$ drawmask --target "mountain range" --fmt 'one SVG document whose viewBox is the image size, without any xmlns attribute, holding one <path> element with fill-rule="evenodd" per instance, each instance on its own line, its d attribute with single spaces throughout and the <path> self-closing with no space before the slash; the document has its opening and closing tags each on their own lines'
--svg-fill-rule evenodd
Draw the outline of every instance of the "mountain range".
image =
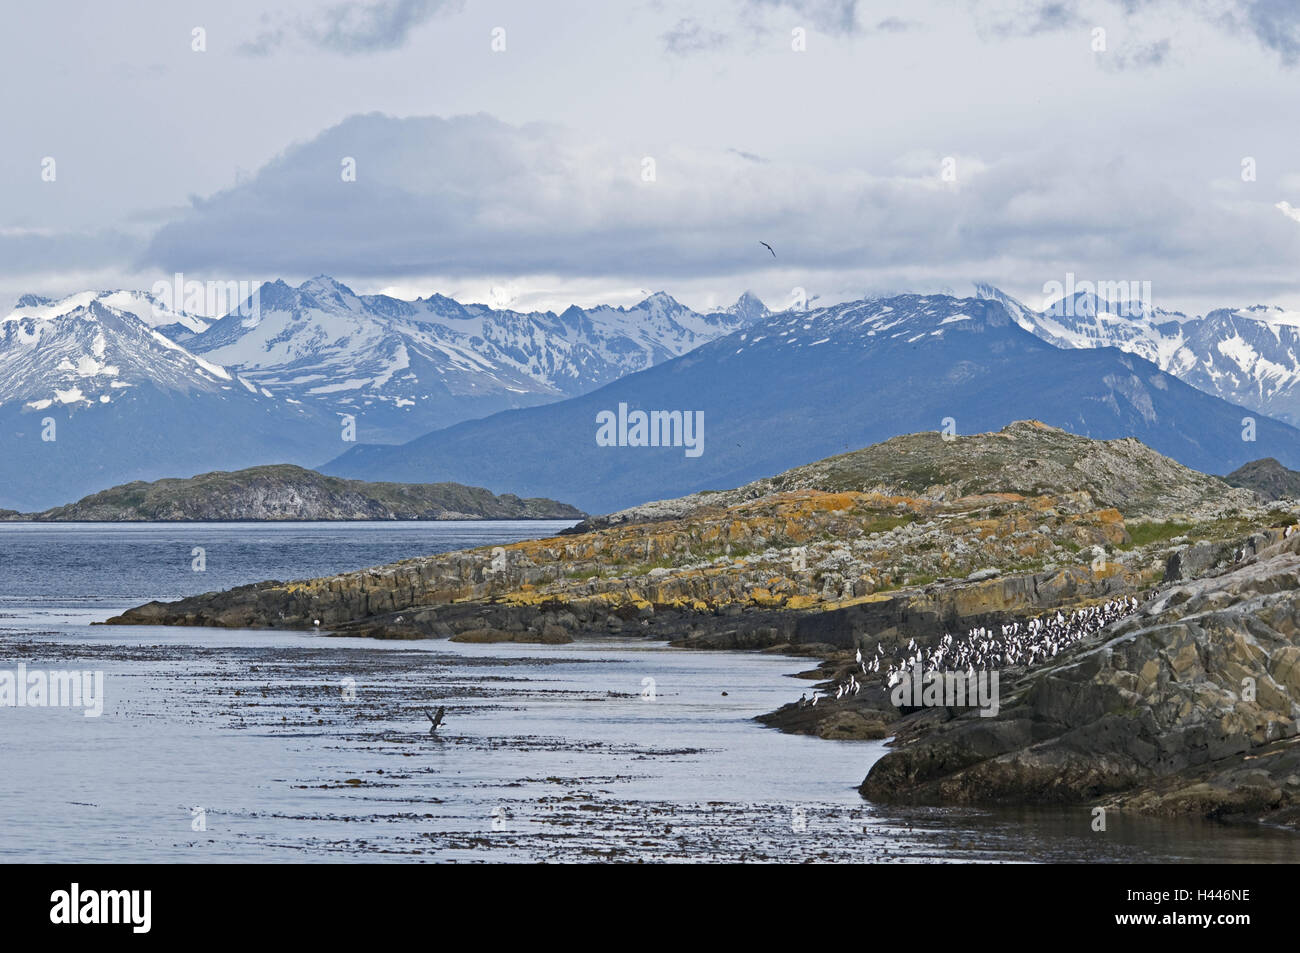
<svg viewBox="0 0 1300 953">
<path fill-rule="evenodd" d="M 479 304 L 462 304 L 441 294 L 409 301 L 382 295 L 359 295 L 330 277 L 320 276 L 293 288 L 279 280 L 258 288 L 256 307 L 246 303 L 187 342 L 189 350 L 239 373 L 263 390 L 335 413 L 355 416 L 360 439 L 383 443 L 400 442 L 458 422 L 507 409 L 537 405 L 577 395 L 686 352 L 768 313 L 760 301 L 748 293 L 724 313 L 698 314 L 662 292 L 651 295 L 632 308 L 568 308 L 563 313 L 496 310 Z"/>
<path fill-rule="evenodd" d="M 258 287 L 255 298 L 215 321 L 171 308 L 150 293 L 126 291 L 84 292 L 56 300 L 26 294 L 0 323 L 0 507 L 31 511 L 49 508 L 114 484 L 271 463 L 316 465 L 339 454 L 349 437 L 378 442 L 405 440 L 463 420 L 507 409 L 560 400 L 683 353 L 769 312 L 750 294 L 722 313 L 699 314 L 659 292 L 633 307 L 522 313 L 468 305 L 437 295 L 411 302 L 382 295 L 358 296 L 343 284 L 322 276 L 293 288 L 278 280 Z"/>
<path fill-rule="evenodd" d="M 907 294 L 774 314 L 748 292 L 727 310 L 700 314 L 660 291 L 633 306 L 518 313 L 436 295 L 411 301 L 358 293 L 321 275 L 297 286 L 268 281 L 237 309 L 217 320 L 169 308 L 151 293 L 124 291 L 86 292 L 56 300 L 26 295 L 0 324 L 0 507 L 38 511 L 119 483 L 276 463 L 304 464 L 344 477 L 417 483 L 441 480 L 484 486 L 498 492 L 568 500 L 594 513 L 662 497 L 739 484 L 813 459 L 917 430 L 985 431 L 1028 416 L 1091 438 L 1135 437 L 1187 465 L 1219 474 L 1266 455 L 1300 467 L 1300 432 L 1280 420 L 1300 421 L 1300 317 L 1272 308 L 1221 309 L 1199 318 L 1141 307 L 1117 309 L 1093 296 L 1078 295 L 1040 313 L 990 286 L 969 297 Z M 638 447 L 637 411 L 675 414 L 668 426 L 703 424 L 702 432 L 664 434 L 703 440 L 702 446 Z"/>
<path fill-rule="evenodd" d="M 319 412 L 267 396 L 239 376 L 188 351 L 135 314 L 93 297 L 56 308 L 28 303 L 0 322 L 0 507 L 27 510 L 42 509 L 128 479 L 150 479 L 211 469 L 214 460 L 235 468 L 288 459 L 317 461 L 340 448 L 338 426 Z"/>
<path fill-rule="evenodd" d="M 652 499 L 745 484 L 763 475 L 909 432 L 945 429 L 961 434 L 999 430 L 1010 421 L 1031 417 L 1082 436 L 1103 439 L 1132 437 L 1194 469 L 1222 474 L 1258 457 L 1271 456 L 1292 467 L 1300 463 L 1300 430 L 1261 415 L 1245 426 L 1243 409 L 1195 388 L 1143 358 L 1112 347 L 1068 350 L 1054 346 L 1021 326 L 1013 310 L 1000 300 L 902 294 L 893 298 L 850 302 L 812 311 L 776 313 L 681 356 L 570 400 L 457 424 L 399 446 L 358 445 L 321 469 L 332 474 L 370 480 L 454 480 L 527 495 L 563 498 L 589 512 L 607 512 Z M 684 446 L 598 445 L 598 414 L 615 414 L 620 424 L 637 410 L 703 414 L 703 453 L 690 456 Z"/>
<path fill-rule="evenodd" d="M 1092 292 L 1080 292 L 1057 301 L 1043 311 L 1034 311 L 992 287 L 981 285 L 978 294 L 1005 304 L 1021 327 L 1059 348 L 1115 348 L 1140 356 L 1198 389 L 1294 425 L 1300 425 L 1300 313 L 1271 306 L 1214 309 L 1203 316 L 1189 316 L 1180 312 L 1161 310 L 1141 300 L 1107 300 Z"/>
</svg>

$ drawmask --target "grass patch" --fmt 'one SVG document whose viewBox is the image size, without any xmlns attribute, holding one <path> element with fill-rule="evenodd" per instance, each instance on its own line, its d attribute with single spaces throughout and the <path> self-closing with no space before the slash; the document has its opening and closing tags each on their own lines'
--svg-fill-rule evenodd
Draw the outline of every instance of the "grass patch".
<svg viewBox="0 0 1300 953">
<path fill-rule="evenodd" d="M 1127 527 L 1131 539 L 1131 543 L 1121 548 L 1128 549 L 1144 546 L 1156 542 L 1166 541 L 1181 535 L 1187 534 L 1194 528 L 1194 524 L 1170 521 L 1158 521 L 1133 524 Z"/>
<path fill-rule="evenodd" d="M 886 532 L 898 527 L 910 524 L 916 520 L 915 514 L 908 513 L 903 515 L 884 514 L 871 518 L 860 524 L 861 529 L 865 535 L 872 535 L 877 533 Z"/>
</svg>

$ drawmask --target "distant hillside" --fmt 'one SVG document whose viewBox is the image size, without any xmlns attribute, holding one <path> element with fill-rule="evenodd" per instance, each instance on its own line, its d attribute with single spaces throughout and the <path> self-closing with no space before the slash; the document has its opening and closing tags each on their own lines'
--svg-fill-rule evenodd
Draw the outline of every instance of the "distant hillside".
<svg viewBox="0 0 1300 953">
<path fill-rule="evenodd" d="M 585 515 L 574 507 L 548 499 L 523 499 L 511 494 L 495 495 L 486 489 L 448 482 L 431 484 L 375 483 L 331 477 L 293 465 L 272 465 L 227 472 L 219 471 L 193 477 L 131 482 L 86 497 L 74 503 L 33 514 L 0 511 L 0 518 L 45 521 L 243 521 L 533 519 L 577 519 Z"/>
<path fill-rule="evenodd" d="M 1300 499 L 1300 472 L 1287 468 L 1274 458 L 1264 458 L 1246 464 L 1229 474 L 1223 479 L 1231 486 L 1244 488 L 1255 491 L 1267 502 L 1282 499 Z"/>
<path fill-rule="evenodd" d="M 904 435 L 858 450 L 810 463 L 732 490 L 703 492 L 675 499 L 643 504 L 605 516 L 594 516 L 565 532 L 574 534 L 621 524 L 679 519 L 704 510 L 734 506 L 780 493 L 810 490 L 829 493 L 860 492 L 943 501 L 982 494 L 1057 495 L 1086 492 L 1096 506 L 1117 508 L 1129 518 L 1152 519 L 1217 516 L 1223 511 L 1253 508 L 1255 500 L 1247 491 L 1230 489 L 1222 479 L 1192 470 L 1130 438 L 1097 442 L 1036 421 L 1017 421 L 996 432 L 946 438 L 934 432 Z M 1300 473 L 1285 471 L 1300 480 Z"/>
</svg>

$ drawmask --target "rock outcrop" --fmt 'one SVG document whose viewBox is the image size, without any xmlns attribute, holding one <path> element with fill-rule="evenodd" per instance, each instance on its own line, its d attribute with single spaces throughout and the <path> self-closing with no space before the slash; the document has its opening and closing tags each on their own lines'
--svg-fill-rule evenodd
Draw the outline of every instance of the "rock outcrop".
<svg viewBox="0 0 1300 953">
<path fill-rule="evenodd" d="M 1274 531 L 1253 537 L 1253 555 L 1242 546 L 1240 562 L 1198 578 L 1162 586 L 1136 613 L 1046 666 L 1003 681 L 1002 709 L 991 719 L 967 712 L 947 721 L 927 711 L 898 723 L 898 747 L 875 764 L 861 787 L 870 799 L 946 803 L 1098 803 L 1147 812 L 1260 818 L 1300 825 L 1300 535 Z"/>
<path fill-rule="evenodd" d="M 1085 493 L 1100 508 L 1114 508 L 1130 519 L 1156 519 L 1175 513 L 1204 519 L 1257 504 L 1250 490 L 1230 488 L 1222 479 L 1192 470 L 1130 438 L 1106 441 L 1091 440 L 1036 421 L 1017 421 L 997 432 L 949 437 L 933 432 L 911 434 L 792 469 L 732 490 L 702 492 L 676 499 L 656 501 L 607 515 L 591 517 L 566 532 L 579 533 L 621 524 L 679 519 L 699 511 L 796 490 L 851 491 L 942 500 L 989 493 L 1011 493 L 1027 496 Z"/>
<path fill-rule="evenodd" d="M 1197 573 L 1234 557 L 1236 541 L 1266 515 L 1251 497 L 1128 441 L 1097 442 L 1025 422 L 999 432 L 949 441 L 921 434 L 805 467 L 746 489 L 692 497 L 688 505 L 664 504 L 677 518 L 623 519 L 573 535 L 429 556 L 320 579 L 264 583 L 131 610 L 113 622 L 246 627 L 327 627 L 356 634 L 395 638 L 437 637 L 483 628 L 539 633 L 550 624 L 575 632 L 642 632 L 705 648 L 761 648 L 779 645 L 855 646 L 865 638 L 927 637 L 948 626 L 983 623 L 1142 590 L 1173 574 Z M 997 452 L 1010 461 L 1000 482 L 994 465 Z"/>
</svg>

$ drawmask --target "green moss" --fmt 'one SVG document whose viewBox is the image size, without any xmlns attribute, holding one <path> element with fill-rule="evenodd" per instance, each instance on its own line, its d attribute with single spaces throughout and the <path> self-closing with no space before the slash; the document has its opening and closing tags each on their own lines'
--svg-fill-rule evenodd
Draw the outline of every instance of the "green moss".
<svg viewBox="0 0 1300 953">
<path fill-rule="evenodd" d="M 885 532 L 901 526 L 908 525 L 916 520 L 915 514 L 908 513 L 900 515 L 888 514 L 882 514 L 869 519 L 860 524 L 863 532 L 868 535 Z"/>
<path fill-rule="evenodd" d="M 1172 539 L 1178 536 L 1187 534 L 1194 529 L 1194 524 L 1171 521 L 1154 521 L 1129 524 L 1127 528 L 1132 542 L 1121 548 L 1129 549 Z"/>
</svg>

